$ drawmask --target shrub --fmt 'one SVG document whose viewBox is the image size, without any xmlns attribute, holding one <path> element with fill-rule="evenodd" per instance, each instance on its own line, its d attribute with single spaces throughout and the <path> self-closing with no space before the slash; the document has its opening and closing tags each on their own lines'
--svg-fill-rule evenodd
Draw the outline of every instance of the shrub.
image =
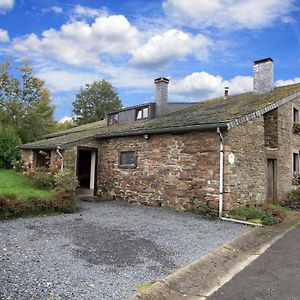
<svg viewBox="0 0 300 300">
<path fill-rule="evenodd" d="M 39 167 L 41 168 L 37 168 L 34 172 L 28 173 L 28 176 L 31 180 L 33 186 L 40 189 L 44 189 L 49 190 L 54 188 L 54 177 L 55 171 L 47 168 L 45 167 Z"/>
<path fill-rule="evenodd" d="M 233 215 L 242 216 L 240 217 L 244 220 L 258 219 L 261 220 L 263 225 L 271 225 L 276 224 L 280 222 L 280 218 L 273 215 L 273 213 L 269 212 L 257 207 L 250 207 L 246 208 L 240 208 L 234 209 L 230 211 L 230 214 Z"/>
<path fill-rule="evenodd" d="M 296 133 L 300 133 L 300 122 L 294 122 L 293 127 L 293 132 Z"/>
<path fill-rule="evenodd" d="M 66 169 L 60 172 L 59 172 L 54 175 L 54 183 L 56 191 L 57 191 L 62 195 L 66 194 L 67 195 L 74 195 L 75 191 L 75 190 L 79 185 L 78 179 L 77 178 L 72 171 Z"/>
<path fill-rule="evenodd" d="M 14 129 L 7 127 L 7 128 L 0 126 L 0 168 L 9 168 L 12 166 L 12 162 L 20 158 L 20 153 L 19 146 L 21 143 L 21 141 Z"/>
<path fill-rule="evenodd" d="M 283 203 L 283 205 L 291 208 L 294 209 L 300 210 L 300 187 L 298 187 L 290 192 L 289 192 L 286 199 Z"/>
<path fill-rule="evenodd" d="M 30 168 L 31 166 L 29 162 L 26 162 L 22 160 L 14 160 L 13 162 L 12 160 L 12 165 L 16 172 L 21 173 L 21 172 L 24 173 L 24 172 L 26 173 L 30 171 Z"/>
<path fill-rule="evenodd" d="M 69 197 L 67 198 L 57 194 L 46 199 L 34 197 L 25 201 L 21 201 L 17 199 L 10 199 L 6 197 L 0 197 L 0 218 L 9 218 L 30 215 L 52 214 L 55 213 L 70 213 L 74 211 L 77 205 L 77 201 L 75 197 Z"/>
</svg>

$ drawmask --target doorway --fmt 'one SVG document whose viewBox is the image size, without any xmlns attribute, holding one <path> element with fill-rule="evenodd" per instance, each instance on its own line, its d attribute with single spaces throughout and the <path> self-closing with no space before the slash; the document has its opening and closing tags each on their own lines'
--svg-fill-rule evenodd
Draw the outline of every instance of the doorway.
<svg viewBox="0 0 300 300">
<path fill-rule="evenodd" d="M 78 191 L 80 194 L 89 195 L 95 195 L 96 193 L 96 181 L 97 159 L 97 150 L 93 149 L 85 148 L 78 148 L 77 155 L 77 164 L 76 173 L 79 183 L 79 187 Z"/>
<path fill-rule="evenodd" d="M 275 203 L 277 199 L 276 198 L 277 193 L 276 178 L 276 171 L 277 163 L 276 159 L 267 159 L 267 200 L 272 203 Z"/>
</svg>

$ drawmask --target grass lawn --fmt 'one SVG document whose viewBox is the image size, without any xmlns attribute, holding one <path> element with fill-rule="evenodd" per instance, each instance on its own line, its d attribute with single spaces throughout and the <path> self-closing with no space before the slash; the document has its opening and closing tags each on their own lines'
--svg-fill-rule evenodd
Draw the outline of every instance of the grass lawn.
<svg viewBox="0 0 300 300">
<path fill-rule="evenodd" d="M 27 178 L 21 175 L 16 173 L 15 170 L 0 169 L 0 197 L 2 196 L 10 198 L 14 198 L 20 200 L 24 200 L 28 199 L 32 197 L 45 198 L 49 197 L 52 193 L 50 191 L 38 189 L 32 186 Z"/>
</svg>

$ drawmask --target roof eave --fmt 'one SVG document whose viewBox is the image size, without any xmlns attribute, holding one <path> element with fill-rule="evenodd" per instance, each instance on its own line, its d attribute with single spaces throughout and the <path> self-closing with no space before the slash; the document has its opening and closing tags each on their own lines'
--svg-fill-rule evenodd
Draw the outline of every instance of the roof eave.
<svg viewBox="0 0 300 300">
<path fill-rule="evenodd" d="M 300 91 L 279 100 L 261 109 L 255 111 L 251 113 L 238 118 L 228 122 L 228 130 L 234 127 L 242 124 L 252 120 L 263 115 L 268 112 L 281 106 L 292 100 L 293 100 L 298 97 L 300 97 Z"/>
<path fill-rule="evenodd" d="M 179 133 L 192 131 L 199 130 L 213 130 L 218 128 L 223 129 L 227 129 L 228 125 L 227 122 L 225 123 L 215 123 L 209 124 L 191 125 L 187 126 L 169 127 L 153 129 L 134 130 L 112 133 L 100 134 L 96 134 L 95 138 L 98 139 L 108 138 L 115 137 L 138 136 L 138 135 L 153 134 L 174 133 Z"/>
</svg>

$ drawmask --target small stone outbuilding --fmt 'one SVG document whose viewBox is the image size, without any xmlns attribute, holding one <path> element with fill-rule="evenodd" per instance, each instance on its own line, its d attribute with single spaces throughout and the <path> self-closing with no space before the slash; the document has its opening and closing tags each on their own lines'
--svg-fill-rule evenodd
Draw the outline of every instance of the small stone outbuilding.
<svg viewBox="0 0 300 300">
<path fill-rule="evenodd" d="M 273 61 L 269 58 L 254 62 L 254 88 L 253 92 L 230 96 L 227 91 L 223 97 L 195 103 L 168 103 L 168 78 L 156 78 L 156 97 L 155 102 L 127 108 L 108 114 L 107 120 L 82 126 L 63 132 L 49 136 L 44 140 L 22 145 L 22 159 L 31 163 L 32 168 L 37 167 L 39 151 L 49 151 L 52 162 L 62 153 L 65 168 L 72 169 L 77 174 L 82 188 L 103 196 L 107 195 L 126 201 L 152 205 L 173 207 L 177 209 L 208 213 L 217 212 L 221 205 L 223 210 L 252 205 L 259 205 L 266 201 L 275 202 L 284 198 L 295 185 L 295 174 L 299 173 L 300 136 L 296 131 L 299 120 L 300 100 L 300 84 L 296 84 L 273 88 Z"/>
</svg>

